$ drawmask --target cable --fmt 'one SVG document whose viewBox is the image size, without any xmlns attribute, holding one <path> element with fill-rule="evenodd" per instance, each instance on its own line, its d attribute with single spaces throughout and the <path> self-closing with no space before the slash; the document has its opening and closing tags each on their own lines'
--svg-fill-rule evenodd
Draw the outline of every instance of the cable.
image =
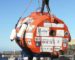
<svg viewBox="0 0 75 60">
<path fill-rule="evenodd" d="M 38 0 L 38 4 L 40 8 L 40 0 Z"/>
<path fill-rule="evenodd" d="M 22 18 L 22 17 L 29 8 L 32 2 L 32 0 L 30 0 L 29 4 L 26 6 L 26 8 L 23 13 L 22 13 L 20 18 Z"/>
<path fill-rule="evenodd" d="M 26 7 L 26 8 L 22 14 L 20 16 L 16 25 L 15 24 L 15 28 L 16 28 L 20 20 L 25 13 L 29 8 L 32 2 L 32 0 L 30 0 L 30 2 Z"/>
</svg>

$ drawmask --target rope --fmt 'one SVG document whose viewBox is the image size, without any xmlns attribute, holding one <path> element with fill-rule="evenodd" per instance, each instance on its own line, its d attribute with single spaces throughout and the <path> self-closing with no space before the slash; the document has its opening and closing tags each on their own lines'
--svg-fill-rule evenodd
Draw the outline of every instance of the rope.
<svg viewBox="0 0 75 60">
<path fill-rule="evenodd" d="M 27 5 L 25 10 L 24 11 L 21 15 L 21 19 L 22 17 L 30 7 L 30 6 L 32 2 L 32 0 L 30 0 L 29 4 Z"/>
<path fill-rule="evenodd" d="M 39 7 L 34 11 L 37 11 L 42 8 L 40 7 Z"/>
<path fill-rule="evenodd" d="M 38 8 L 35 9 L 35 11 L 39 11 L 40 8 L 41 10 L 40 1 L 41 0 L 38 0 Z"/>
<path fill-rule="evenodd" d="M 15 25 L 15 29 L 16 28 L 19 22 L 22 17 L 26 12 L 29 8 L 32 2 L 32 0 L 30 0 L 30 2 L 26 7 L 26 8 L 19 18 L 17 24 Z"/>
<path fill-rule="evenodd" d="M 40 4 L 40 0 L 38 0 L 39 9 L 41 7 Z"/>
</svg>

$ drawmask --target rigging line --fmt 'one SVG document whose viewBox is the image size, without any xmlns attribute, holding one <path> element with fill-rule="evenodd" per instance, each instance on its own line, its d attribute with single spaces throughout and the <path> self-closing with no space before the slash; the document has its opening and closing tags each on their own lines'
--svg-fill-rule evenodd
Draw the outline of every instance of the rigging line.
<svg viewBox="0 0 75 60">
<path fill-rule="evenodd" d="M 51 1 L 49 2 L 50 4 L 49 3 L 50 9 L 50 13 L 52 17 L 54 17 L 54 13 L 52 13 L 51 5 Z"/>
<path fill-rule="evenodd" d="M 50 4 L 49 3 L 50 11 L 49 13 L 51 18 L 51 23 L 54 19 L 53 16 L 54 18 L 54 14 L 52 12 L 51 7 L 51 3 L 50 2 L 52 1 L 49 2 Z M 51 25 L 52 27 L 52 24 Z"/>
<path fill-rule="evenodd" d="M 36 10 L 33 11 L 37 11 L 41 8 L 40 4 L 40 0 L 36 1 L 38 2 L 38 7 L 34 9 Z"/>
<path fill-rule="evenodd" d="M 38 0 L 39 9 L 41 7 L 40 4 L 40 0 Z"/>
<path fill-rule="evenodd" d="M 32 0 L 30 0 L 29 4 L 26 6 L 26 8 L 23 13 L 22 13 L 20 18 L 22 18 L 22 17 L 30 7 L 30 6 L 32 2 Z"/>
</svg>

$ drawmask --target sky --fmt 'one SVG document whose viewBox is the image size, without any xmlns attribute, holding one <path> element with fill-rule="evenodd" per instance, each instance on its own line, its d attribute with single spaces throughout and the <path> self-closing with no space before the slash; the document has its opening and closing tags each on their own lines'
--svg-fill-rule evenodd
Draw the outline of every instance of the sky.
<svg viewBox="0 0 75 60">
<path fill-rule="evenodd" d="M 6 51 L 10 50 L 8 51 L 13 50 L 21 50 L 17 44 L 16 45 L 15 41 L 11 42 L 9 37 L 10 37 L 11 32 L 17 22 L 19 18 L 23 13 L 25 10 L 27 11 L 25 12 L 23 16 L 24 17 L 25 17 L 29 15 L 33 12 L 37 10 L 36 9 L 40 6 L 41 6 L 41 0 L 40 1 L 40 3 L 38 3 L 38 0 L 32 0 L 32 3 L 30 4 L 30 0 L 0 0 L 0 51 Z M 64 21 L 68 27 L 69 30 L 72 38 L 73 40 L 75 37 L 75 32 L 74 34 L 75 30 L 75 0 L 50 0 L 50 4 L 51 12 L 56 16 Z M 29 6 L 27 10 L 26 9 L 29 4 L 31 6 Z"/>
</svg>

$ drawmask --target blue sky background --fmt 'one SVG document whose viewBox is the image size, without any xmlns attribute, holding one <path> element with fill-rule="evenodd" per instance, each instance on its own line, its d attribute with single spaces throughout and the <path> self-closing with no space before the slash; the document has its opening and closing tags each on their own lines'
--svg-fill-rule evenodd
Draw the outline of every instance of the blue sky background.
<svg viewBox="0 0 75 60">
<path fill-rule="evenodd" d="M 27 5 L 29 4 L 30 0 L 0 0 L 0 51 L 2 51 L 7 50 L 5 51 L 9 50 L 13 50 L 13 49 L 17 50 L 21 50 L 16 43 L 15 45 L 15 42 L 11 42 L 9 38 L 11 32 L 19 18 L 26 8 Z M 71 34 L 72 38 L 75 38 L 75 0 L 50 0 L 50 5 L 52 13 L 56 16 L 64 21 L 67 25 Z M 41 7 L 41 0 L 40 1 L 39 5 L 38 6 L 38 1 L 37 3 L 38 0 L 33 0 L 32 0 L 32 4 L 31 4 L 29 9 L 25 12 L 24 16 L 26 17 L 27 16 L 32 12 L 36 10 L 36 8 L 40 7 L 39 6 L 40 5 Z"/>
</svg>

